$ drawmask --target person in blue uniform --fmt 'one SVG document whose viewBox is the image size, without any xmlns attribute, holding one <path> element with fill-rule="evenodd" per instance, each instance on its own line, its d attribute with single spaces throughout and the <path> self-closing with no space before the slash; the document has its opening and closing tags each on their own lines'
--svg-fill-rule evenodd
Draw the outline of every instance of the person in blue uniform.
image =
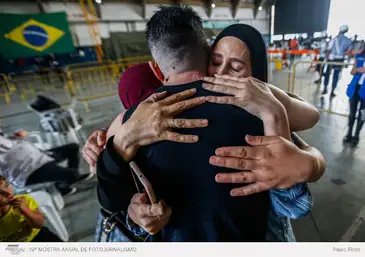
<svg viewBox="0 0 365 257">
<path fill-rule="evenodd" d="M 349 98 L 350 110 L 348 126 L 348 131 L 344 139 L 344 143 L 351 143 L 354 147 L 359 143 L 360 133 L 365 121 L 365 45 L 363 40 L 362 45 L 362 51 L 356 55 L 355 59 L 356 59 L 351 73 L 353 77 L 348 87 L 347 91 L 347 95 Z M 356 128 L 354 132 L 354 126 L 357 119 Z"/>
</svg>

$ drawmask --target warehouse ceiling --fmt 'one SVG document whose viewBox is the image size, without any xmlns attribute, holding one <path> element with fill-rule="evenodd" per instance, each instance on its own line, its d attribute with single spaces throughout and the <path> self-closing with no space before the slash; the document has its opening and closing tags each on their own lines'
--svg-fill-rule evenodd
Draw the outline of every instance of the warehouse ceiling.
<svg viewBox="0 0 365 257">
<path fill-rule="evenodd" d="M 196 5 L 200 5 L 206 7 L 207 13 L 211 13 L 212 6 L 217 7 L 230 7 L 234 17 L 238 8 L 252 8 L 256 17 L 256 15 L 260 6 L 263 8 L 267 8 L 273 4 L 274 4 L 276 0 L 102 0 L 103 4 L 104 3 L 112 2 L 137 3 L 141 5 L 150 4 L 183 4 Z M 39 4 L 43 3 L 52 2 L 79 2 L 79 0 L 33 0 L 34 2 L 38 2 Z M 86 2 L 89 0 L 83 0 Z"/>
</svg>

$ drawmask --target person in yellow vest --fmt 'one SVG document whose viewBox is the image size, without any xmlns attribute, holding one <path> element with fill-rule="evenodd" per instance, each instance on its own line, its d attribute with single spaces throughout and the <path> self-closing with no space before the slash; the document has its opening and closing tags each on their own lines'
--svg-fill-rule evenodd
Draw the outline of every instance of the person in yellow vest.
<svg viewBox="0 0 365 257">
<path fill-rule="evenodd" d="M 12 188 L 7 181 L 5 177 L 0 176 L 0 242 L 62 242 L 59 238 L 45 227 L 44 228 L 45 219 L 42 213 L 38 209 L 38 204 L 29 194 L 17 195 L 15 196 Z"/>
</svg>

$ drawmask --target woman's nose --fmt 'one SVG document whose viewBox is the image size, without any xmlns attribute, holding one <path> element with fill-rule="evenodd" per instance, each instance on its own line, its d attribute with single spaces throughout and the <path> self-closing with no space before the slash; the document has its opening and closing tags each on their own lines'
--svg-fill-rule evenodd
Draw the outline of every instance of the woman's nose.
<svg viewBox="0 0 365 257">
<path fill-rule="evenodd" d="M 216 74 L 221 75 L 223 75 L 227 73 L 226 70 L 226 65 L 221 65 L 221 67 L 220 65 L 216 71 Z"/>
</svg>

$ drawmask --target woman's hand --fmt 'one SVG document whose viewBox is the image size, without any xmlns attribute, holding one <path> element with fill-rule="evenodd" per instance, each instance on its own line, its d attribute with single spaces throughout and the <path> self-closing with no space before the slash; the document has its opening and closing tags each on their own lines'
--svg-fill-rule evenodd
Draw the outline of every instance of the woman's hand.
<svg viewBox="0 0 365 257">
<path fill-rule="evenodd" d="M 194 143 L 198 141 L 197 135 L 187 135 L 174 132 L 175 129 L 184 128 L 200 128 L 208 126 L 208 120 L 204 119 L 176 119 L 173 117 L 186 110 L 198 106 L 206 102 L 206 97 L 199 97 L 188 99 L 196 93 L 196 89 L 189 89 L 182 92 L 166 97 L 166 92 L 158 93 L 152 95 L 140 104 L 128 120 L 115 131 L 114 142 L 114 148 L 126 161 L 130 161 L 135 155 L 139 147 L 162 141 L 168 141 L 184 143 Z"/>
<path fill-rule="evenodd" d="M 246 78 L 239 78 L 227 75 L 215 75 L 215 77 L 205 77 L 203 87 L 207 90 L 226 94 L 229 96 L 208 96 L 206 101 L 214 103 L 234 105 L 243 109 L 261 119 L 264 123 L 265 135 L 280 135 L 290 140 L 290 133 L 288 120 L 285 108 L 281 102 L 274 96 L 269 87 L 268 84 L 252 77 Z"/>
<path fill-rule="evenodd" d="M 226 173 L 218 173 L 215 178 L 217 183 L 231 183 L 236 184 L 249 183 L 248 185 L 240 186 L 231 190 L 231 196 L 245 196 L 267 190 L 288 188 L 298 183 L 313 181 L 317 180 L 323 175 L 325 168 L 325 161 L 322 154 L 314 148 L 308 147 L 305 149 L 300 149 L 291 142 L 279 136 L 246 136 L 246 140 L 251 146 L 224 147 L 216 149 L 215 155 L 210 158 L 209 163 L 215 166 L 236 169 L 238 172 Z"/>
<path fill-rule="evenodd" d="M 228 75 L 215 75 L 215 77 L 205 77 L 203 87 L 210 91 L 226 94 L 231 96 L 208 96 L 207 99 L 210 102 L 222 104 L 230 104 L 242 108 L 261 119 L 263 119 L 274 108 L 280 107 L 280 102 L 275 98 L 267 84 L 257 79 L 251 77 L 247 78 L 239 78 Z"/>
</svg>

